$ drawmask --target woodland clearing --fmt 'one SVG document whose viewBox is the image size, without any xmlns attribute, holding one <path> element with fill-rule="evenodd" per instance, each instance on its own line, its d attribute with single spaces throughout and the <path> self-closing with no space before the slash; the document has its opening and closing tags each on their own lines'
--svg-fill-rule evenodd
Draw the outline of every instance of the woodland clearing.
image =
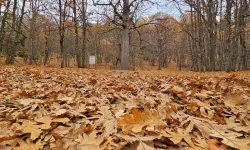
<svg viewBox="0 0 250 150">
<path fill-rule="evenodd" d="M 57 68 L 1 66 L 0 71 L 0 150 L 37 150 L 42 149 L 47 150 L 51 149 L 72 150 L 123 149 L 151 150 L 156 149 L 200 150 L 225 150 L 229 149 L 250 150 L 250 72 L 235 72 L 231 73 L 221 72 L 205 73 L 162 71 L 113 71 L 67 68 L 61 69 Z"/>
</svg>

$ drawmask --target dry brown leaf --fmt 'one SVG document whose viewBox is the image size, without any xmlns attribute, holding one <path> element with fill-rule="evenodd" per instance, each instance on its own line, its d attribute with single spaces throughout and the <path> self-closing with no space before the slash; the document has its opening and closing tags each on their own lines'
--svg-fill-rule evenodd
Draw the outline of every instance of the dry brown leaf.
<svg viewBox="0 0 250 150">
<path fill-rule="evenodd" d="M 171 73 L 167 71 L 135 72 L 121 72 L 100 70 L 82 70 L 70 68 L 60 69 L 59 68 L 0 66 L 0 149 L 10 149 L 14 147 L 21 149 L 30 149 L 40 147 L 38 141 L 44 145 L 43 149 L 66 149 L 70 150 L 89 149 L 122 149 L 128 147 L 135 149 L 151 149 L 158 148 L 199 150 L 203 149 L 208 150 L 209 146 L 206 140 L 217 139 L 219 143 L 209 143 L 220 149 L 244 149 L 248 148 L 250 117 L 249 113 L 250 73 L 231 73 L 215 72 L 211 73 L 177 72 Z M 17 139 L 30 140 L 17 143 Z M 217 126 L 224 123 L 228 125 Z"/>
<path fill-rule="evenodd" d="M 55 118 L 57 119 L 53 119 L 52 122 L 62 123 L 66 123 L 70 121 L 70 119 L 66 118 Z"/>
<path fill-rule="evenodd" d="M 237 149 L 244 150 L 249 150 L 250 148 L 250 138 L 239 138 L 243 135 L 242 134 L 228 130 L 226 126 L 220 125 L 222 126 L 217 125 L 213 125 L 213 134 L 210 134 L 210 136 L 222 139 L 222 141 L 221 142 L 226 145 Z"/>
<path fill-rule="evenodd" d="M 198 136 L 198 137 L 194 139 L 195 141 L 195 143 L 194 144 L 204 150 L 205 149 L 206 150 L 210 150 L 209 146 L 206 140 L 205 139 Z M 194 149 L 197 148 L 196 146 Z"/>
<path fill-rule="evenodd" d="M 30 105 L 30 104 L 39 103 L 43 103 L 43 101 L 39 99 L 34 99 L 28 98 L 30 99 L 22 99 L 18 100 L 19 103 L 23 105 L 25 106 L 23 107 Z"/>
<path fill-rule="evenodd" d="M 95 130 L 93 131 L 89 134 L 83 134 L 83 136 L 79 136 L 76 140 L 79 144 L 77 145 L 77 149 L 82 150 L 95 150 L 100 149 L 100 145 L 104 140 L 105 136 L 106 138 L 106 133 L 102 133 L 101 135 L 97 135 L 97 131 Z"/>
<path fill-rule="evenodd" d="M 161 118 L 157 112 L 152 112 L 149 110 L 145 110 L 142 112 L 139 110 L 135 108 L 131 110 L 132 114 L 126 114 L 118 119 L 118 126 L 121 127 L 124 132 L 128 133 L 129 131 L 133 131 L 134 133 L 138 133 L 142 131 L 142 128 L 146 126 L 150 127 L 161 126 L 166 124 L 162 121 L 161 122 Z"/>
<path fill-rule="evenodd" d="M 167 129 L 165 129 L 168 134 L 166 135 L 168 136 L 162 135 L 169 138 L 174 144 L 179 144 L 183 139 L 189 146 L 194 148 L 195 147 L 193 141 L 191 139 L 191 135 L 190 137 L 189 133 L 183 133 L 185 132 L 181 129 L 179 128 L 178 127 L 177 132 L 172 132 L 171 130 Z"/>
<path fill-rule="evenodd" d="M 54 113 L 54 116 L 59 116 L 64 114 L 68 112 L 68 110 L 64 109 L 59 109 L 60 110 L 56 110 Z"/>
<path fill-rule="evenodd" d="M 234 93 L 236 94 L 229 95 L 224 97 L 224 103 L 228 106 L 230 107 L 234 107 L 239 105 L 246 104 L 248 102 L 249 96 L 248 98 L 245 94 L 239 93 Z"/>
<path fill-rule="evenodd" d="M 155 150 L 155 148 L 150 146 L 145 143 L 141 141 L 140 141 L 138 146 L 137 149 L 138 150 Z"/>
<path fill-rule="evenodd" d="M 11 128 L 14 130 L 19 131 L 21 131 L 23 133 L 30 133 L 31 135 L 30 134 L 30 139 L 33 140 L 37 139 L 43 131 L 42 132 L 42 128 L 43 130 L 47 130 L 51 128 L 50 124 L 45 124 L 37 125 L 37 123 L 27 120 L 22 120 L 22 124 L 16 123 L 13 124 Z"/>
<path fill-rule="evenodd" d="M 0 124 L 0 143 L 7 141 L 8 141 L 18 138 L 18 135 L 9 128 L 9 123 L 5 121 L 1 121 Z"/>
<path fill-rule="evenodd" d="M 19 139 L 18 142 L 20 146 L 18 147 L 14 147 L 13 150 L 41 150 L 44 146 L 44 145 L 41 140 L 42 139 L 37 140 L 34 144 L 32 141 L 33 140 L 28 139 L 25 141 L 24 141 L 21 139 Z"/>
<path fill-rule="evenodd" d="M 219 141 L 215 139 L 210 139 L 208 140 L 207 141 L 207 142 L 209 146 L 210 150 L 224 150 L 220 148 L 218 146 Z"/>
<path fill-rule="evenodd" d="M 18 135 L 13 135 L 11 136 L 4 136 L 0 137 L 0 143 L 3 143 L 1 142 L 12 140 L 18 138 Z"/>
</svg>

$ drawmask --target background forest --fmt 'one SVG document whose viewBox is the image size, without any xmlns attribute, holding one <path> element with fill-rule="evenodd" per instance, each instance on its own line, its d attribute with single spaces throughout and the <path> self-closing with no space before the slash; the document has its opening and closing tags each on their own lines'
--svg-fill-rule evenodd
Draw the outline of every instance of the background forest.
<svg viewBox="0 0 250 150">
<path fill-rule="evenodd" d="M 121 69 L 129 69 L 130 66 L 142 67 L 148 65 L 157 66 L 159 70 L 163 67 L 167 67 L 171 64 L 176 64 L 179 69 L 183 69 L 195 71 L 225 71 L 248 70 L 250 67 L 249 15 L 249 0 L 167 0 L 163 1 L 145 0 L 31 0 L 0 0 L 0 60 L 7 64 L 21 64 L 26 63 L 32 65 L 49 65 L 65 67 L 76 67 L 83 68 L 88 66 L 88 56 L 96 55 L 97 59 L 97 64 L 109 64 L 113 66 L 121 66 Z M 166 12 L 170 4 L 181 16 L 172 16 Z M 152 15 L 149 13 L 153 6 L 166 11 L 160 12 L 156 12 Z"/>
<path fill-rule="evenodd" d="M 250 150 L 250 70 L 250 10 L 249 6 L 250 0 L 0 0 L 0 150 L 175 150 Z"/>
</svg>

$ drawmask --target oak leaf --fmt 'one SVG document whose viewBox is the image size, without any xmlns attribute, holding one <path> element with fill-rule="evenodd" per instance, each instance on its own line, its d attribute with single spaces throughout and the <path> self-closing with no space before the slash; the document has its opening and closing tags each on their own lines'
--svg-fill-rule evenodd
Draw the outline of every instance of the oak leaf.
<svg viewBox="0 0 250 150">
<path fill-rule="evenodd" d="M 127 132 L 132 131 L 135 133 L 138 133 L 142 131 L 143 127 L 145 127 L 147 126 L 146 130 L 151 130 L 156 126 L 162 126 L 166 125 L 162 120 L 161 122 L 161 118 L 158 113 L 159 112 L 151 111 L 146 109 L 142 112 L 139 110 L 135 108 L 134 108 L 131 110 L 132 114 L 126 114 L 118 119 L 118 126 L 122 128 L 123 131 L 127 133 Z"/>
<path fill-rule="evenodd" d="M 21 131 L 23 133 L 30 133 L 31 135 L 30 134 L 30 139 L 33 140 L 37 139 L 43 131 L 41 131 L 43 130 L 41 129 L 46 130 L 51 128 L 51 126 L 47 124 L 43 124 L 39 125 L 35 122 L 34 122 L 27 120 L 23 120 L 22 123 L 23 124 L 15 123 L 12 125 L 12 129 L 16 130 L 17 131 Z"/>
<path fill-rule="evenodd" d="M 215 133 L 211 134 L 210 135 L 210 136 L 218 138 L 223 140 L 221 142 L 226 145 L 237 149 L 244 150 L 249 150 L 250 148 L 250 138 L 239 138 L 243 135 L 242 134 L 231 131 L 227 129 L 227 126 L 219 125 L 213 125 L 214 130 L 212 131 Z"/>
<path fill-rule="evenodd" d="M 106 133 L 105 132 L 100 135 L 97 135 L 97 131 L 95 130 L 90 133 L 91 134 L 85 134 L 84 132 L 83 136 L 79 136 L 77 140 L 75 141 L 80 143 L 76 146 L 81 150 L 95 150 L 100 149 L 100 144 L 103 142 L 106 135 Z"/>
<path fill-rule="evenodd" d="M 191 136 L 189 135 L 190 134 L 184 131 L 180 128 L 177 129 L 177 132 L 172 132 L 170 129 L 166 128 L 165 130 L 169 135 L 166 136 L 175 144 L 179 144 L 183 139 L 189 146 L 194 147 L 195 147 L 193 141 L 192 143 Z"/>
<path fill-rule="evenodd" d="M 40 150 L 42 149 L 44 145 L 41 140 L 42 139 L 37 140 L 34 144 L 31 139 L 27 139 L 26 142 L 21 139 L 19 139 L 18 142 L 20 146 L 19 147 L 15 147 L 11 150 Z"/>
</svg>

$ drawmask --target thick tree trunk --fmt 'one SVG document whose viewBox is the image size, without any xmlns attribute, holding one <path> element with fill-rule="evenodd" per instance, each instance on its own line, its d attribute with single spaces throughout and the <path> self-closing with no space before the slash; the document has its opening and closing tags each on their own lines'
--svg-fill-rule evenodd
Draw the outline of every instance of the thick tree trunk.
<svg viewBox="0 0 250 150">
<path fill-rule="evenodd" d="M 130 16 L 130 11 L 129 0 L 123 0 L 123 14 L 122 18 L 123 23 L 122 34 L 122 48 L 121 65 L 121 69 L 129 69 L 129 49 L 130 45 L 129 40 L 129 31 L 130 23 L 130 19 L 129 14 Z"/>
<path fill-rule="evenodd" d="M 217 4 L 215 4 L 216 2 L 212 0 L 209 0 L 207 5 L 208 7 L 207 13 L 208 17 L 209 37 L 209 71 L 215 71 L 215 66 L 216 68 L 215 63 L 216 65 L 215 61 L 217 60 L 215 58 L 216 54 L 215 56 L 216 50 L 216 40 L 217 42 L 216 37 L 217 36 L 216 34 L 217 30 L 216 32 L 216 10 L 215 5 Z"/>
<path fill-rule="evenodd" d="M 237 66 L 238 67 L 239 67 L 238 69 L 240 70 L 241 65 L 236 66 L 239 62 L 238 58 L 239 52 L 238 44 L 239 40 L 238 31 L 239 33 L 239 18 L 238 20 L 239 15 L 238 10 L 239 12 L 238 4 L 238 0 L 235 0 L 234 11 L 234 29 L 232 40 L 231 48 L 230 52 L 229 67 L 229 71 L 235 71 Z"/>
<path fill-rule="evenodd" d="M 129 65 L 129 30 L 130 29 L 127 28 L 123 29 L 122 34 L 122 49 L 121 64 L 121 69 L 128 69 Z"/>
<path fill-rule="evenodd" d="M 31 65 L 33 64 L 37 64 L 38 54 L 40 50 L 39 47 L 39 34 L 40 34 L 38 30 L 37 29 L 38 21 L 37 23 L 39 14 L 38 13 L 38 9 L 36 5 L 36 2 L 32 0 L 30 3 L 30 7 L 32 12 L 32 17 L 30 23 L 30 44 L 28 56 L 29 60 L 29 64 Z"/>
<path fill-rule="evenodd" d="M 248 68 L 248 63 L 249 51 L 246 46 L 246 24 L 245 17 L 247 14 L 247 10 L 248 12 L 249 6 L 247 0 L 240 0 L 239 17 L 238 15 L 239 19 L 239 22 L 238 20 L 239 25 L 239 29 L 240 37 L 239 36 L 240 41 L 241 53 L 241 58 L 240 62 L 241 66 L 241 70 L 247 70 Z"/>
<path fill-rule="evenodd" d="M 14 2 L 12 14 L 12 20 L 11 31 L 8 38 L 7 47 L 7 52 L 6 59 L 5 63 L 8 64 L 14 64 L 15 55 L 16 51 L 15 53 L 16 49 L 16 45 L 15 42 L 16 42 L 14 37 L 16 37 L 15 33 L 16 31 L 15 32 L 16 28 L 16 16 L 17 4 L 17 0 L 14 0 Z"/>
</svg>

